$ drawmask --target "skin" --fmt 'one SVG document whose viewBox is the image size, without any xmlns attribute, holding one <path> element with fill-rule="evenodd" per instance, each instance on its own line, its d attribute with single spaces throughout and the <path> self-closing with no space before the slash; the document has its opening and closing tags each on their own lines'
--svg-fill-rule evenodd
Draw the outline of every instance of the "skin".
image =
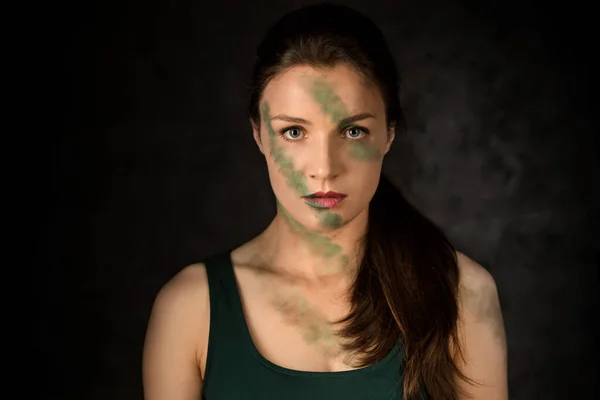
<svg viewBox="0 0 600 400">
<path fill-rule="evenodd" d="M 508 400 L 507 359 L 507 344 L 502 312 L 499 300 L 497 287 L 491 274 L 479 264 L 462 253 L 458 253 L 457 257 L 460 274 L 459 295 L 459 311 L 458 332 L 464 357 L 456 357 L 457 365 L 464 374 L 478 383 L 474 386 L 470 385 L 461 380 L 457 380 L 459 386 L 475 400 Z"/>
<path fill-rule="evenodd" d="M 322 314 L 308 302 L 304 296 L 298 295 L 293 295 L 273 301 L 279 312 L 283 315 L 285 323 L 293 325 L 299 328 L 306 343 L 312 346 L 318 346 L 326 352 L 330 356 L 336 356 L 339 352 L 339 344 L 334 332 L 331 328 L 330 323 L 324 319 Z"/>
<path fill-rule="evenodd" d="M 292 159 L 286 155 L 284 149 L 278 142 L 277 135 L 271 124 L 270 109 L 268 103 L 264 103 L 261 107 L 261 116 L 266 126 L 268 134 L 270 147 L 270 153 L 274 163 L 279 167 L 279 172 L 285 177 L 287 185 L 294 191 L 302 196 L 310 194 L 305 177 L 302 172 L 294 168 Z"/>
<path fill-rule="evenodd" d="M 306 260 L 312 275 L 317 275 L 322 263 L 319 258 L 338 251 L 324 251 L 321 243 L 328 242 L 335 244 L 342 235 L 348 237 L 341 241 L 357 243 L 365 226 L 367 208 L 376 188 L 384 155 L 388 151 L 395 133 L 386 126 L 384 104 L 377 89 L 364 83 L 363 79 L 348 66 L 340 66 L 331 69 L 318 70 L 308 67 L 296 67 L 270 82 L 265 91 L 261 104 L 261 130 L 254 128 L 254 135 L 259 148 L 266 158 L 270 176 L 278 204 L 277 223 L 286 222 L 295 233 L 300 235 L 310 251 L 304 253 L 302 259 Z M 344 200 L 342 210 L 316 210 L 298 201 L 299 197 L 320 190 L 334 190 L 346 193 L 350 196 Z M 351 112 L 373 114 L 377 117 L 360 122 L 371 131 L 369 137 L 359 140 L 346 139 L 330 140 L 353 125 L 337 126 L 341 120 L 350 116 Z M 274 114 L 284 114 L 308 120 L 310 124 L 294 124 L 305 130 L 303 138 L 291 144 L 281 139 L 280 130 L 291 123 L 272 120 Z M 364 192 L 363 196 L 354 196 L 346 190 L 338 188 L 339 181 L 349 188 Z M 340 247 L 351 251 L 340 251 L 349 260 L 354 246 L 340 242 Z M 352 207 L 346 206 L 352 197 L 357 197 Z M 340 230 L 353 222 L 358 222 L 350 229 Z M 321 177 L 310 173 L 322 170 Z M 292 191 L 296 195 L 294 201 L 290 201 Z M 349 174 L 350 168 L 360 173 Z M 308 165 L 307 160 L 315 161 L 312 165 Z M 282 187 L 282 182 L 288 187 L 285 191 Z M 348 105 L 342 98 L 350 100 Z"/>
<path fill-rule="evenodd" d="M 342 247 L 336 244 L 331 241 L 331 238 L 308 229 L 293 218 L 289 212 L 278 202 L 277 203 L 278 209 L 286 220 L 292 230 L 298 233 L 305 242 L 310 245 L 313 253 L 325 259 L 329 259 L 342 253 Z"/>
<path fill-rule="evenodd" d="M 255 238 L 231 253 L 236 266 L 250 265 L 249 260 L 257 260 L 248 273 L 237 272 L 249 308 L 245 318 L 258 336 L 254 338 L 269 348 L 271 355 L 290 353 L 288 367 L 295 368 L 298 357 L 306 353 L 310 355 L 304 365 L 307 370 L 322 369 L 326 359 L 330 361 L 328 368 L 347 369 L 332 361 L 342 356 L 345 363 L 353 356 L 340 354 L 339 343 L 332 321 L 346 314 L 347 295 L 360 255 L 357 244 L 364 235 L 368 218 L 368 205 L 377 187 L 382 161 L 394 138 L 394 132 L 385 122 L 385 109 L 378 91 L 347 66 L 340 65 L 333 68 L 316 70 L 309 67 L 295 67 L 278 76 L 267 85 L 261 100 L 261 125 L 254 125 L 254 138 L 265 159 L 277 204 L 277 214 L 267 229 Z M 144 394 L 145 400 L 164 399 L 181 400 L 200 398 L 206 367 L 210 318 L 209 293 L 205 265 L 196 263 L 183 269 L 162 288 L 154 303 L 144 346 L 143 369 Z M 474 400 L 508 400 L 505 335 L 495 282 L 484 268 L 459 253 L 458 262 L 460 272 L 459 309 L 459 335 L 464 358 L 457 358 L 457 365 L 469 377 L 482 384 L 476 387 L 457 381 Z M 330 190 L 346 193 L 348 197 L 333 211 L 318 211 L 306 204 L 300 195 Z M 367 139 L 353 140 L 341 135 L 349 125 L 339 123 L 348 116 L 364 113 L 374 116 L 359 122 L 371 132 Z M 299 126 L 303 133 L 299 141 L 288 142 L 282 139 L 281 131 L 291 125 Z M 305 119 L 310 123 L 290 123 L 277 118 L 283 114 Z M 298 333 L 299 339 L 287 339 L 283 326 L 287 327 Z M 273 323 L 267 327 L 263 322 L 266 318 Z"/>
<path fill-rule="evenodd" d="M 278 238 L 290 243 L 300 243 L 298 255 L 286 248 L 272 259 L 273 268 L 290 273 L 303 275 L 308 280 L 318 280 L 321 274 L 347 274 L 349 282 L 356 267 L 349 260 L 357 257 L 356 244 L 364 232 L 368 206 L 376 188 L 384 154 L 388 151 L 395 134 L 386 124 L 384 103 L 377 89 L 367 83 L 350 68 L 342 65 L 332 69 L 318 70 L 307 67 L 295 68 L 270 82 L 260 103 L 261 129 L 254 129 L 255 140 L 266 160 L 277 203 L 277 215 L 270 228 Z M 306 311 L 312 309 L 309 301 L 300 294 L 287 298 L 278 294 L 272 303 L 286 306 L 277 308 L 286 322 L 295 324 L 303 331 L 306 343 L 321 346 L 329 353 L 339 346 L 333 338 L 334 326 L 316 311 Z M 348 194 L 339 210 L 316 210 L 297 198 L 319 190 L 333 190 Z M 303 128 L 303 138 L 293 142 L 283 140 L 280 133 L 291 123 L 273 119 L 274 115 L 282 114 L 308 120 L 308 124 L 291 124 Z M 341 121 L 361 112 L 376 116 L 357 122 L 370 131 L 359 139 L 339 138 L 355 125 Z M 295 260 L 302 259 L 304 263 L 286 267 L 286 261 L 291 255 Z M 356 196 L 354 204 L 348 201 Z"/>
<path fill-rule="evenodd" d="M 322 78 L 317 78 L 310 81 L 310 91 L 314 99 L 320 106 L 323 113 L 329 116 L 335 124 L 349 116 L 347 109 L 341 98 L 336 93 L 332 85 L 328 83 L 326 79 Z M 360 161 L 377 161 L 382 159 L 383 155 L 380 149 L 369 142 L 354 141 L 349 143 L 349 147 L 351 157 Z"/>
</svg>

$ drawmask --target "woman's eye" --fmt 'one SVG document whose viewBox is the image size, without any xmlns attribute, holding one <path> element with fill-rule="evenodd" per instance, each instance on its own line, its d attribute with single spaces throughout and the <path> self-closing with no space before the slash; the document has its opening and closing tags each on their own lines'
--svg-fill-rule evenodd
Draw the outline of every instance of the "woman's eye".
<svg viewBox="0 0 600 400">
<path fill-rule="evenodd" d="M 298 128 L 290 128 L 283 133 L 285 138 L 291 140 L 296 140 L 302 137 L 302 131 Z"/>
<path fill-rule="evenodd" d="M 361 128 L 357 127 L 351 127 L 346 130 L 347 137 L 348 137 L 352 139 L 356 139 L 360 138 L 362 134 L 366 134 L 365 133 Z"/>
</svg>

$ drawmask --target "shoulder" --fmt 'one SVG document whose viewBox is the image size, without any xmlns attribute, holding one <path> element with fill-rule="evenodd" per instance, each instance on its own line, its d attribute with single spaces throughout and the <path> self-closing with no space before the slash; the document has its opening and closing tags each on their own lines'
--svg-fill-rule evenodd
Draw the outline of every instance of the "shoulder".
<svg viewBox="0 0 600 400">
<path fill-rule="evenodd" d="M 209 305 L 208 296 L 208 283 L 204 266 L 199 263 L 184 268 L 166 283 L 159 291 L 155 298 L 147 328 L 144 346 L 142 367 L 143 375 L 144 397 L 148 399 L 181 398 L 198 398 L 202 386 L 201 362 L 208 330 Z"/>
<path fill-rule="evenodd" d="M 459 274 L 458 301 L 459 303 L 459 315 L 463 323 L 474 322 L 501 318 L 500 307 L 496 282 L 490 272 L 478 263 L 464 254 L 457 252 L 457 259 Z"/>
<path fill-rule="evenodd" d="M 183 342 L 193 346 L 196 352 L 200 349 L 208 330 L 203 328 L 208 326 L 210 308 L 208 282 L 205 265 L 201 263 L 197 263 L 185 267 L 166 283 L 161 288 L 155 298 L 148 329 L 162 332 L 171 331 Z"/>
<path fill-rule="evenodd" d="M 458 294 L 459 314 L 458 328 L 460 349 L 460 356 L 456 359 L 458 368 L 469 378 L 484 384 L 472 386 L 459 381 L 460 387 L 475 398 L 496 399 L 507 399 L 507 357 L 506 340 L 502 313 L 495 281 L 491 274 L 478 263 L 461 253 L 457 252 L 457 258 L 460 278 Z"/>
<path fill-rule="evenodd" d="M 154 311 L 160 312 L 162 311 L 178 313 L 184 313 L 192 311 L 198 311 L 206 306 L 205 302 L 208 298 L 208 282 L 205 265 L 202 263 L 197 263 L 185 267 L 166 283 L 159 291 L 155 299 L 154 306 Z"/>
<path fill-rule="evenodd" d="M 490 272 L 478 263 L 464 254 L 457 251 L 456 253 L 460 279 L 460 288 L 464 289 L 480 291 L 483 290 L 489 290 L 496 287 L 496 284 L 494 279 Z"/>
</svg>

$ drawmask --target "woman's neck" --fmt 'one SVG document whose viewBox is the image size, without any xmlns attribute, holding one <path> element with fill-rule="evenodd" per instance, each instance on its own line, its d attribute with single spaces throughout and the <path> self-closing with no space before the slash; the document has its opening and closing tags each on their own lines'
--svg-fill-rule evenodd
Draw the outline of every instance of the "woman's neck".
<svg viewBox="0 0 600 400">
<path fill-rule="evenodd" d="M 368 208 L 351 221 L 339 228 L 325 232 L 312 231 L 289 217 L 284 210 L 278 209 L 277 215 L 265 231 L 259 236 L 261 251 L 268 259 L 269 267 L 278 272 L 311 282 L 319 283 L 334 277 L 353 277 L 358 265 L 358 261 L 362 257 L 360 242 L 366 233 L 368 217 Z"/>
</svg>

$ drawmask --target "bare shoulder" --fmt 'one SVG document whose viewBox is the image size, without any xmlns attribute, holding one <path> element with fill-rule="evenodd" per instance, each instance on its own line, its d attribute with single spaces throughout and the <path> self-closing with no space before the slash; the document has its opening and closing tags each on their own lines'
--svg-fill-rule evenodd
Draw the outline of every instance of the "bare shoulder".
<svg viewBox="0 0 600 400">
<path fill-rule="evenodd" d="M 495 281 L 491 273 L 477 262 L 459 251 L 456 252 L 459 271 L 461 289 L 465 288 L 472 290 L 490 290 L 495 289 L 496 285 Z"/>
<path fill-rule="evenodd" d="M 184 268 L 166 283 L 159 291 L 155 298 L 147 328 L 143 358 L 143 376 L 144 398 L 149 400 L 170 398 L 171 399 L 188 399 L 201 397 L 202 380 L 201 361 L 208 335 L 209 303 L 208 281 L 204 264 L 194 264 Z"/>
<path fill-rule="evenodd" d="M 148 336 L 152 337 L 159 336 L 170 337 L 169 341 L 179 343 L 187 349 L 196 360 L 200 359 L 203 348 L 203 344 L 207 341 L 210 306 L 209 298 L 208 281 L 204 264 L 197 263 L 185 267 L 166 283 L 159 291 L 155 298 L 148 327 Z"/>
<path fill-rule="evenodd" d="M 498 331 L 502 321 L 502 315 L 496 283 L 491 273 L 477 262 L 462 253 L 457 252 L 457 257 L 459 273 L 459 286 L 458 297 L 460 309 L 460 315 L 462 323 L 479 322 L 486 321 L 495 326 Z"/>
<path fill-rule="evenodd" d="M 507 371 L 507 357 L 506 340 L 502 312 L 495 281 L 491 274 L 482 265 L 463 254 L 457 251 L 457 258 L 460 278 L 459 289 L 459 322 L 458 326 L 462 356 L 457 359 L 457 365 L 468 378 L 475 380 L 477 384 L 472 386 L 459 379 L 458 384 L 464 392 L 470 394 L 473 399 L 508 400 Z"/>
<path fill-rule="evenodd" d="M 187 324 L 194 324 L 201 323 L 201 319 L 209 309 L 209 304 L 208 281 L 204 264 L 200 263 L 196 263 L 185 267 L 165 284 L 158 293 L 155 299 L 153 309 L 153 314 L 165 314 L 170 316 L 169 319 L 173 318 L 179 320 L 180 317 L 189 316 L 194 316 L 194 318 L 184 319 Z"/>
<path fill-rule="evenodd" d="M 166 283 L 160 290 L 155 300 L 162 305 L 168 306 L 183 301 L 187 304 L 186 300 L 199 299 L 202 297 L 202 292 L 208 291 L 208 282 L 205 265 L 202 263 L 196 263 L 185 267 Z M 188 304 L 193 307 L 194 304 L 198 305 L 195 301 Z"/>
</svg>

